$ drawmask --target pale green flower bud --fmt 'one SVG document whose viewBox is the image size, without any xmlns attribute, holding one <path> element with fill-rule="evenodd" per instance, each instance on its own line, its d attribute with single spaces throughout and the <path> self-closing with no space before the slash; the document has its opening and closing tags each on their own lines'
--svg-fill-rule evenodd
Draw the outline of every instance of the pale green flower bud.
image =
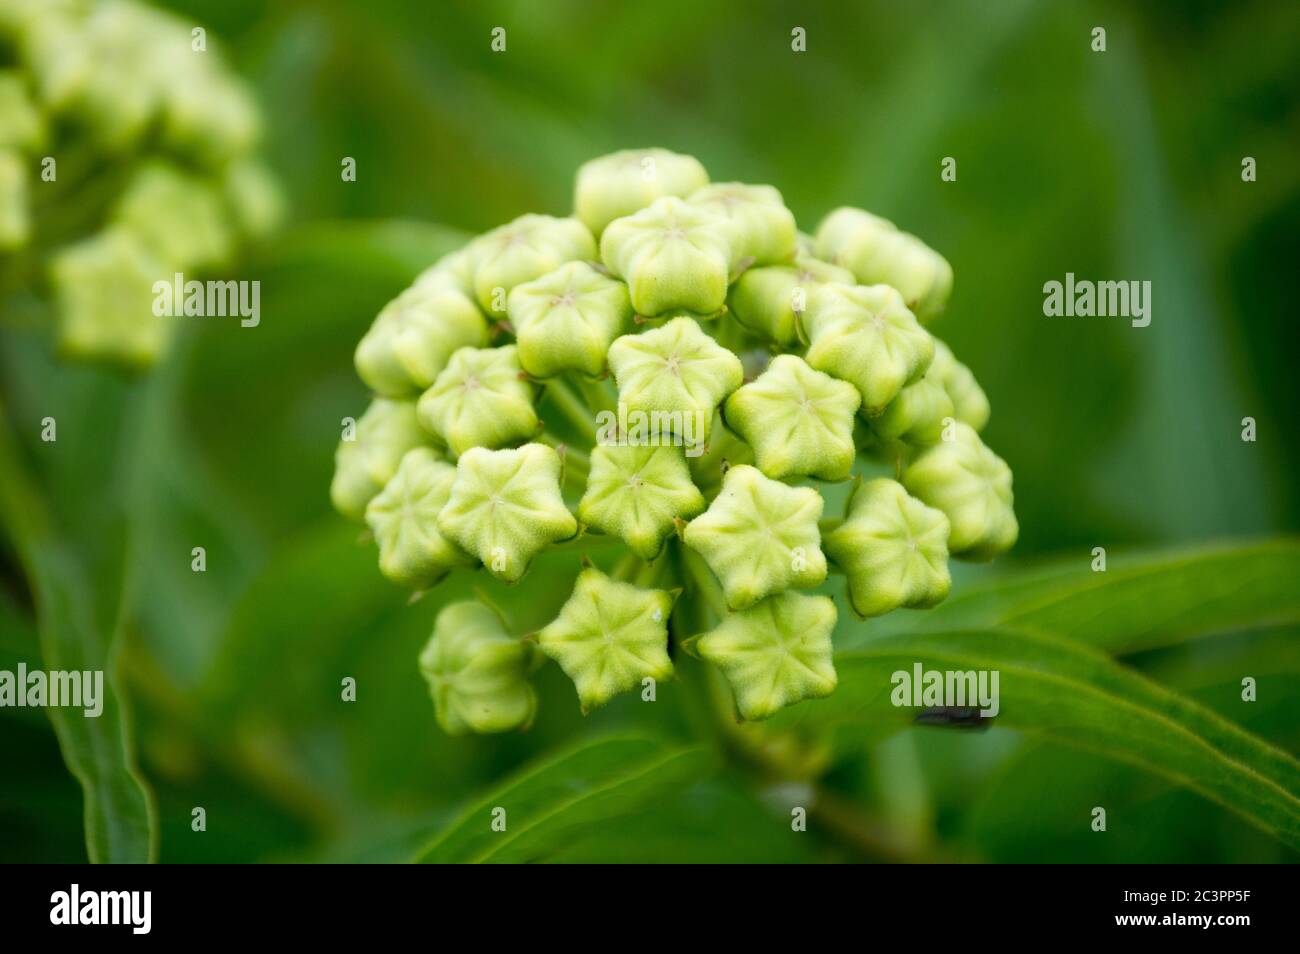
<svg viewBox="0 0 1300 954">
<path fill-rule="evenodd" d="M 443 286 L 449 282 L 472 299 L 475 299 L 474 284 L 475 257 L 471 245 L 446 254 L 418 275 L 413 284 L 418 286 L 427 283 Z"/>
<path fill-rule="evenodd" d="M 0 252 L 16 249 L 28 244 L 31 228 L 29 186 L 28 187 L 29 172 L 26 160 L 14 150 L 0 148 Z"/>
<path fill-rule="evenodd" d="M 579 573 L 573 594 L 562 608 L 558 617 L 536 635 L 541 652 L 557 662 L 575 685 L 583 713 L 602 705 L 618 694 L 640 687 L 644 679 L 663 680 L 673 675 L 673 665 L 669 657 L 667 624 L 674 600 L 669 593 L 615 581 L 596 569 L 588 568 Z"/>
<path fill-rule="evenodd" d="M 455 456 L 460 456 L 473 447 L 499 447 L 533 436 L 540 428 L 533 402 L 533 386 L 524 376 L 515 345 L 498 348 L 462 348 L 453 354 L 447 366 L 419 400 L 419 417 L 426 429 L 442 438 Z"/>
<path fill-rule="evenodd" d="M 552 448 L 532 442 L 516 449 L 492 450 L 477 447 L 464 452 L 457 464 L 457 473 L 450 498 L 438 517 L 438 531 L 478 558 L 493 575 L 510 583 L 520 580 L 534 556 L 550 544 L 574 536 L 578 523 L 565 507 L 560 491 L 561 459 Z"/>
<path fill-rule="evenodd" d="M 880 616 L 900 607 L 921 608 L 934 606 L 947 596 L 951 586 L 947 543 L 950 526 L 947 516 L 908 495 L 902 485 L 885 477 L 858 485 L 848 505 L 845 521 L 825 538 L 825 550 L 847 575 L 850 602 L 856 613 L 864 617 Z"/>
<path fill-rule="evenodd" d="M 728 607 L 741 610 L 772 594 L 793 587 L 813 587 L 826 580 L 827 564 L 821 548 L 818 522 L 823 512 L 823 500 L 816 490 L 808 487 L 792 487 L 767 477 L 750 465 L 730 467 L 723 479 L 722 489 L 706 511 L 684 527 L 682 540 L 701 555 L 721 582 Z"/>
<path fill-rule="evenodd" d="M 969 425 L 954 421 L 951 431 L 937 444 L 921 452 L 903 472 L 902 481 L 909 493 L 946 514 L 951 524 L 948 549 L 955 556 L 978 561 L 989 560 L 1011 548 L 1018 537 L 1018 525 L 1013 508 L 1012 475 L 1006 463 L 983 444 L 978 435 Z"/>
<path fill-rule="evenodd" d="M 758 468 L 766 475 L 777 480 L 805 475 L 833 481 L 848 479 L 856 455 L 853 440 L 854 417 L 862 401 L 855 387 L 815 370 L 797 356 L 784 354 L 774 357 L 765 371 L 754 381 L 741 387 L 728 398 L 723 408 L 728 424 L 754 448 Z"/>
<path fill-rule="evenodd" d="M 753 268 L 744 272 L 732 287 L 728 299 L 728 306 L 738 321 L 748 329 L 784 347 L 794 346 L 798 340 L 798 319 L 807 310 L 809 299 L 823 286 L 830 283 L 853 285 L 857 280 L 847 270 L 801 255 L 794 264 Z"/>
<path fill-rule="evenodd" d="M 489 342 L 488 322 L 475 302 L 463 292 L 448 277 L 441 281 L 426 280 L 415 284 L 385 306 L 358 345 L 355 355 L 355 364 L 359 377 L 377 393 L 389 396 L 408 396 L 428 389 L 447 366 L 453 354 L 462 348 L 484 347 Z"/>
<path fill-rule="evenodd" d="M 814 237 L 802 231 L 796 231 L 796 237 L 797 255 L 801 258 L 805 258 L 816 259 L 817 255 L 816 246 L 816 241 Z"/>
<path fill-rule="evenodd" d="M 364 518 L 367 505 L 394 476 L 404 455 L 410 450 L 429 443 L 428 435 L 418 425 L 415 401 L 376 398 L 356 422 L 354 433 L 345 433 L 337 448 L 335 456 L 335 472 L 331 486 L 331 499 L 336 509 L 346 517 L 359 521 Z"/>
<path fill-rule="evenodd" d="M 750 185 L 732 182 L 707 185 L 691 194 L 689 202 L 716 212 L 728 223 L 728 235 L 731 246 L 733 272 L 749 264 L 766 265 L 790 261 L 795 257 L 797 244 L 795 220 L 777 189 L 768 185 Z"/>
<path fill-rule="evenodd" d="M 649 206 L 657 199 L 664 196 L 686 197 L 708 183 L 708 176 L 703 166 L 691 156 L 676 154 L 664 149 L 653 148 L 621 151 L 585 162 L 578 170 L 575 191 L 575 215 L 598 237 L 614 219 L 625 217 Z"/>
<path fill-rule="evenodd" d="M 954 414 L 953 402 L 944 388 L 931 372 L 920 380 L 904 387 L 879 416 L 868 421 L 875 435 L 885 441 L 896 440 L 916 446 L 929 446 L 939 441 L 946 421 L 952 419 Z"/>
<path fill-rule="evenodd" d="M 696 322 L 688 317 L 678 317 L 658 328 L 638 335 L 626 335 L 617 339 L 608 350 L 608 363 L 619 388 L 619 400 L 629 412 L 668 415 L 662 420 L 675 421 L 685 444 L 692 449 L 708 439 L 714 412 L 723 399 L 743 383 L 743 368 L 739 358 L 704 333 Z"/>
<path fill-rule="evenodd" d="M 838 616 L 832 599 L 787 591 L 727 617 L 719 626 L 699 637 L 694 646 L 701 657 L 720 668 L 731 686 L 740 718 L 747 720 L 762 720 L 799 701 L 826 697 L 836 688 L 837 678 L 833 663 L 832 631 Z"/>
<path fill-rule="evenodd" d="M 233 249 L 233 237 L 220 194 L 208 180 L 191 174 L 159 159 L 149 163 L 136 172 L 118 202 L 112 216 L 115 222 L 133 231 L 159 260 L 174 268 L 204 268 L 228 261 Z"/>
<path fill-rule="evenodd" d="M 44 116 L 29 94 L 24 76 L 17 71 L 0 70 L 0 150 L 14 150 L 31 152 L 39 148 L 46 140 L 47 130 Z"/>
<path fill-rule="evenodd" d="M 813 297 L 805 323 L 811 342 L 805 359 L 812 367 L 853 384 L 862 396 L 864 413 L 869 417 L 880 414 L 904 386 L 921 378 L 933 358 L 933 340 L 906 307 L 899 293 L 888 285 L 858 286 L 832 284 L 824 287 Z"/>
<path fill-rule="evenodd" d="M 249 90 L 232 76 L 222 74 L 214 67 L 202 68 L 206 61 L 187 61 L 186 67 L 167 88 L 163 105 L 163 137 L 170 146 L 209 166 L 218 166 L 231 158 L 246 154 L 256 146 L 261 134 L 261 122 L 256 104 Z"/>
<path fill-rule="evenodd" d="M 540 278 L 517 286 L 509 294 L 507 312 L 516 334 L 521 364 L 530 375 L 543 379 L 572 368 L 593 377 L 603 374 L 608 346 L 630 325 L 632 310 L 627 288 L 622 282 L 609 278 L 585 262 L 571 262 Z"/>
<path fill-rule="evenodd" d="M 133 233 L 118 226 L 59 250 L 50 264 L 50 276 L 55 295 L 59 346 L 63 353 L 74 358 L 107 360 L 135 366 L 147 366 L 159 357 L 171 337 L 172 321 L 153 315 L 154 294 L 153 285 L 164 273 L 164 267 Z"/>
<path fill-rule="evenodd" d="M 251 238 L 261 238 L 275 230 L 285 218 L 285 200 L 276 180 L 262 163 L 252 160 L 243 160 L 232 164 L 226 172 L 224 180 L 225 197 L 232 211 L 234 220 L 243 236 Z"/>
<path fill-rule="evenodd" d="M 456 467 L 444 461 L 430 448 L 418 447 L 407 452 L 402 458 L 396 473 L 366 507 L 365 518 L 379 547 L 379 567 L 384 576 L 401 585 L 425 590 L 456 566 L 471 564 L 474 560 L 438 531 L 436 518 L 449 497 L 456 473 Z"/>
<path fill-rule="evenodd" d="M 479 304 L 488 314 L 499 318 L 505 316 L 507 296 L 515 286 L 538 278 L 571 261 L 595 259 L 597 253 L 595 241 L 586 227 L 576 219 L 527 214 L 485 234 L 472 242 L 469 250 L 474 262 L 474 288 Z"/>
<path fill-rule="evenodd" d="M 598 531 L 619 537 L 640 557 L 647 560 L 657 557 L 678 520 L 688 520 L 703 511 L 706 501 L 692 481 L 683 449 L 671 446 L 599 444 L 592 450 L 590 472 L 585 493 L 578 505 L 578 519 Z"/>
<path fill-rule="evenodd" d="M 978 432 L 985 427 L 990 416 L 990 405 L 987 397 L 968 367 L 957 360 L 946 344 L 935 338 L 935 357 L 926 378 L 934 377 L 941 383 L 952 402 L 955 416 Z"/>
<path fill-rule="evenodd" d="M 538 696 L 526 678 L 535 665 L 536 650 L 530 643 L 509 637 L 496 613 L 475 601 L 450 604 L 439 612 L 432 636 L 420 655 L 419 666 L 429 686 L 439 724 L 450 736 L 470 732 L 491 733 L 529 727 L 535 715 Z"/>
<path fill-rule="evenodd" d="M 704 315 L 718 312 L 725 304 L 732 259 L 728 222 L 715 212 L 668 196 L 637 213 L 611 222 L 602 235 L 600 245 L 601 259 L 612 274 L 627 281 L 634 309 L 641 315 L 656 316 L 679 309 Z"/>
<path fill-rule="evenodd" d="M 952 289 L 953 273 L 947 260 L 915 236 L 900 231 L 889 221 L 858 209 L 844 207 L 831 212 L 822 222 L 817 231 L 818 257 L 848 269 L 856 275 L 858 282 L 867 285 L 882 283 L 892 286 L 900 292 L 907 306 L 921 322 L 927 323 L 944 310 Z"/>
</svg>

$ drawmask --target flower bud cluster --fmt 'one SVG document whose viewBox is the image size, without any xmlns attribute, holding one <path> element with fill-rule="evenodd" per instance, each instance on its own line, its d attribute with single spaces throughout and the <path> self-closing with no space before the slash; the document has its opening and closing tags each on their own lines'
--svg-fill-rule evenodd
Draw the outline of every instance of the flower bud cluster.
<svg viewBox="0 0 1300 954">
<path fill-rule="evenodd" d="M 175 274 L 206 274 L 229 264 L 240 245 L 271 230 L 282 215 L 279 190 L 255 155 L 262 122 L 249 90 L 227 68 L 200 27 L 132 0 L 0 0 L 0 265 L 50 310 L 60 350 L 70 357 L 148 367 L 161 355 L 175 325 L 154 313 L 154 283 L 172 282 Z"/>
<path fill-rule="evenodd" d="M 989 417 L 989 402 L 971 372 L 925 327 L 946 305 L 953 277 L 946 260 L 918 240 L 863 210 L 837 209 L 811 236 L 800 233 L 780 193 L 770 186 L 709 182 L 702 164 L 690 157 L 650 148 L 593 159 L 578 171 L 573 216 L 525 215 L 435 263 L 380 313 L 356 350 L 356 370 L 376 396 L 353 433 L 340 442 L 332 497 L 339 511 L 370 524 L 384 575 L 421 590 L 458 568 L 476 568 L 511 585 L 552 548 L 604 537 L 624 555 L 583 569 L 554 620 L 533 634 L 512 634 L 496 612 L 458 603 L 443 609 L 422 659 L 440 722 L 449 731 L 495 731 L 528 725 L 537 705 L 526 678 L 533 665 L 550 658 L 572 679 L 583 712 L 673 675 L 677 650 L 713 664 L 730 686 L 737 715 L 752 721 L 833 691 L 836 602 L 822 590 L 833 573 L 844 576 L 849 607 L 861 618 L 937 604 L 950 592 L 949 558 L 988 560 L 1010 549 L 1017 537 L 1009 468 L 978 436 Z M 851 480 L 844 517 L 825 514 L 825 486 Z"/>
</svg>

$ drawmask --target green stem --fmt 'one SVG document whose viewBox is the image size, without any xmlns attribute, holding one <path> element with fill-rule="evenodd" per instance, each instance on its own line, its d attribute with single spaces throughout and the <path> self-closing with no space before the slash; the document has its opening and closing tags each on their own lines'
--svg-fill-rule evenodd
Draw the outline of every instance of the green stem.
<svg viewBox="0 0 1300 954">
<path fill-rule="evenodd" d="M 559 410 L 588 446 L 594 443 L 595 415 L 572 390 L 566 383 L 558 379 L 551 379 L 546 386 L 546 396 L 554 407 Z"/>
</svg>

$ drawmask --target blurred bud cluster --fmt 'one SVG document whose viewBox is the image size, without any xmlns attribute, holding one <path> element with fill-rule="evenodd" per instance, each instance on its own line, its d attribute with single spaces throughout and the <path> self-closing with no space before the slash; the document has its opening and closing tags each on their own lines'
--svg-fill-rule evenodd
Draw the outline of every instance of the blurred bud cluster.
<svg viewBox="0 0 1300 954">
<path fill-rule="evenodd" d="M 281 193 L 255 155 L 262 122 L 250 92 L 214 51 L 203 28 L 130 0 L 0 0 L 0 313 L 48 316 L 64 356 L 144 367 L 153 363 L 164 350 L 175 323 L 155 316 L 153 285 L 182 272 L 187 280 L 229 266 L 241 244 L 270 230 L 281 216 Z"/>
</svg>

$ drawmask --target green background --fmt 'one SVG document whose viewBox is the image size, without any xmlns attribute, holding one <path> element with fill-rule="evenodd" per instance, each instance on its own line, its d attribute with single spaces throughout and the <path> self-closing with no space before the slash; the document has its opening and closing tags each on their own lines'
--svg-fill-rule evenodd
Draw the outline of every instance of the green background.
<svg viewBox="0 0 1300 954">
<path fill-rule="evenodd" d="M 91 776 L 132 745 L 155 799 L 162 861 L 405 860 L 511 772 L 608 732 L 648 734 L 668 748 L 710 736 L 689 701 L 690 673 L 649 706 L 630 696 L 585 719 L 555 666 L 542 671 L 540 719 L 528 734 L 449 740 L 438 729 L 415 660 L 440 604 L 483 583 L 461 574 L 414 607 L 377 573 L 373 552 L 329 506 L 327 491 L 340 419 L 366 406 L 350 353 L 378 309 L 441 251 L 526 211 L 567 214 L 577 165 L 614 149 L 655 144 L 698 156 L 715 179 L 774 183 L 806 231 L 835 205 L 857 205 L 890 217 L 947 255 L 957 276 L 951 306 L 933 328 L 973 370 L 994 406 L 985 440 L 1013 466 L 1021 543 L 992 567 L 958 567 L 953 596 L 1014 580 L 1087 576 L 1091 547 L 1105 546 L 1116 571 L 1135 566 L 1135 589 L 1093 593 L 1064 624 L 1158 682 L 1292 754 L 1300 744 L 1300 583 L 1294 535 L 1300 525 L 1293 292 L 1300 207 L 1300 5 L 1277 3 L 597 3 L 231 2 L 167 4 L 203 23 L 263 98 L 267 155 L 290 197 L 291 225 L 236 270 L 262 282 L 262 325 L 185 328 L 174 357 L 146 378 L 56 364 L 44 336 L 14 332 L 0 339 L 12 458 L 47 514 L 47 587 L 67 597 L 69 641 L 114 639 L 117 676 L 132 713 L 125 736 L 86 741 Z M 806 803 L 812 790 L 715 754 L 646 790 L 558 761 L 606 799 L 555 809 L 564 837 L 525 836 L 514 856 L 563 860 L 842 860 L 940 857 L 1002 861 L 1296 861 L 1297 854 L 1228 807 L 1171 780 L 1171 770 L 1088 743 L 999 725 L 985 733 L 938 728 L 838 734 L 816 793 L 822 808 L 806 834 L 789 832 L 789 806 Z M 84 859 L 81 795 L 43 713 L 0 710 L 0 861 Z M 1043 282 L 1078 278 L 1151 280 L 1153 323 L 1043 317 Z M 31 589 L 13 558 L 0 567 L 0 660 L 40 659 Z M 552 559 L 502 599 L 521 631 L 548 621 L 577 565 L 573 555 Z M 130 776 L 107 784 L 99 857 L 136 845 Z M 1223 543 L 1229 556 L 1193 585 L 1174 556 Z M 836 640 L 857 647 L 920 621 L 843 624 Z M 609 773 L 647 757 L 632 740 L 628 751 L 578 753 Z M 56 446 L 36 440 L 45 414 L 60 421 Z M 1150 558 L 1174 596 L 1141 584 Z M 1259 679 L 1260 701 L 1240 702 L 1241 676 Z M 193 545 L 207 546 L 207 574 L 188 569 Z M 1108 833 L 1089 829 L 1095 805 L 1108 807 Z M 343 676 L 358 679 L 357 702 L 338 700 Z M 489 51 L 492 27 L 507 28 L 507 53 Z M 807 53 L 790 52 L 791 27 L 807 29 Z M 1242 157 L 1256 157 L 1258 182 L 1241 181 Z M 1090 50 L 1092 27 L 1107 28 L 1107 52 Z M 191 832 L 192 807 L 207 809 L 207 832 Z M 957 159 L 957 181 L 940 181 L 942 157 Z M 1245 416 L 1256 418 L 1258 442 L 1240 440 Z M 340 181 L 344 156 L 356 158 L 357 181 Z M 1290 535 L 1289 542 L 1259 551 L 1248 542 Z"/>
</svg>

